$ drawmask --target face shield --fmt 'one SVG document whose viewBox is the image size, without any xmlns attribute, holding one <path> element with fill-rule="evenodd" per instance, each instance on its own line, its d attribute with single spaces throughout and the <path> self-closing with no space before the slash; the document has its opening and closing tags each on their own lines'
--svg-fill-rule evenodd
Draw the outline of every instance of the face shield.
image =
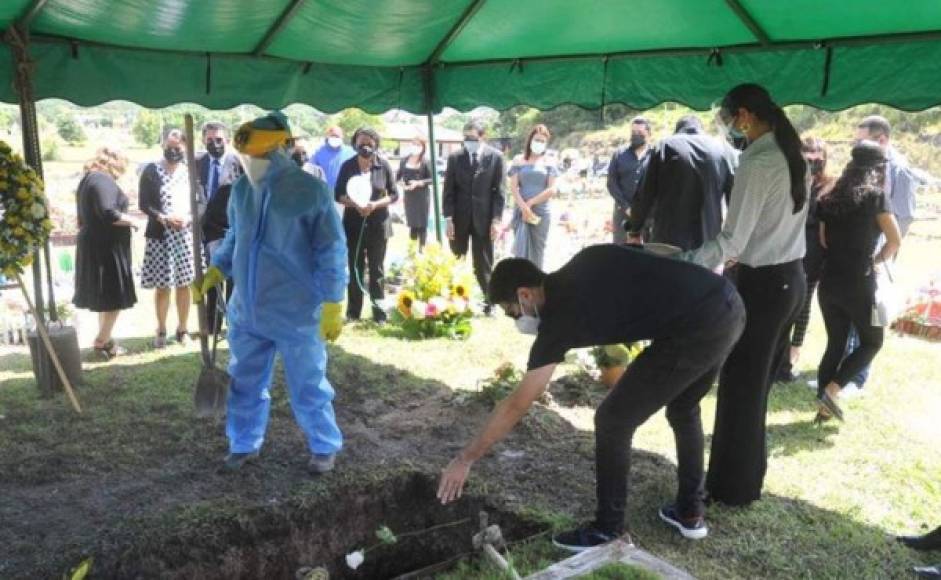
<svg viewBox="0 0 941 580">
<path fill-rule="evenodd" d="M 257 189 L 270 168 L 272 156 L 283 152 L 291 137 L 286 118 L 281 113 L 275 112 L 266 116 L 244 124 L 234 133 L 233 144 L 238 152 L 247 177 L 253 187 Z"/>
</svg>

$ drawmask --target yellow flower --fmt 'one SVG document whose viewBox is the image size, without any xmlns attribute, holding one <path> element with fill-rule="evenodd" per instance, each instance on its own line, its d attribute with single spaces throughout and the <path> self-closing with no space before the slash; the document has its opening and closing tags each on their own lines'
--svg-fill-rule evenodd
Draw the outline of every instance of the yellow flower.
<svg viewBox="0 0 941 580">
<path fill-rule="evenodd" d="M 14 236 L 18 238 L 20 238 L 24 237 L 26 232 L 25 231 L 22 227 L 16 227 L 13 232 Z"/>
<path fill-rule="evenodd" d="M 468 297 L 468 293 L 467 289 L 464 285 L 459 283 L 454 286 L 452 290 L 452 294 L 457 297 L 466 299 Z"/>
<path fill-rule="evenodd" d="M 397 301 L 397 309 L 403 316 L 407 318 L 411 317 L 411 312 L 412 306 L 415 300 L 414 294 L 410 291 L 404 289 L 399 295 Z"/>
<path fill-rule="evenodd" d="M 20 187 L 17 191 L 16 196 L 19 200 L 24 201 L 28 200 L 30 197 L 30 192 L 26 188 Z"/>
</svg>

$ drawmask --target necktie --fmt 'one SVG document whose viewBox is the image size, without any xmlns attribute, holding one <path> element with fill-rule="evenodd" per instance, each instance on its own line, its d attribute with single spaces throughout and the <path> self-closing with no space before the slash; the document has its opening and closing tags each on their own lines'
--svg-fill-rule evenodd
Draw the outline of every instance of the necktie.
<svg viewBox="0 0 941 580">
<path fill-rule="evenodd" d="M 471 156 L 471 165 L 474 170 L 478 169 L 477 168 L 477 153 L 473 153 Z"/>
<path fill-rule="evenodd" d="M 215 193 L 218 186 L 220 168 L 219 167 L 219 162 L 217 159 L 213 159 L 211 164 L 210 171 L 207 195 L 207 199 L 211 200 Z"/>
</svg>

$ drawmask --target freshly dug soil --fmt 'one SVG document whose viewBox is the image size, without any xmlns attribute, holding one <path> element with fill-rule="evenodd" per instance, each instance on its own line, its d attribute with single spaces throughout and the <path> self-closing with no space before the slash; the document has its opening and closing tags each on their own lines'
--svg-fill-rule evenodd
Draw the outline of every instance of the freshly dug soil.
<svg viewBox="0 0 941 580">
<path fill-rule="evenodd" d="M 232 579 L 237 578 L 293 579 L 300 568 L 324 567 L 330 572 L 330 577 L 355 579 L 390 578 L 427 567 L 473 551 L 472 537 L 478 530 L 478 510 L 487 510 L 491 523 L 498 523 L 508 540 L 525 538 L 541 530 L 540 526 L 510 513 L 497 511 L 482 498 L 472 497 L 446 508 L 435 506 L 436 481 L 426 474 L 404 473 L 366 484 L 335 490 L 310 502 L 291 502 L 287 505 L 249 510 L 239 516 L 204 524 L 206 529 L 189 530 L 182 536 L 155 538 L 155 543 L 137 541 L 114 556 L 96 561 L 96 578 Z M 363 565 L 352 571 L 345 563 L 345 554 L 368 547 Z M 394 534 L 402 536 L 393 544 L 382 544 L 374 534 L 380 526 L 388 526 Z"/>
</svg>

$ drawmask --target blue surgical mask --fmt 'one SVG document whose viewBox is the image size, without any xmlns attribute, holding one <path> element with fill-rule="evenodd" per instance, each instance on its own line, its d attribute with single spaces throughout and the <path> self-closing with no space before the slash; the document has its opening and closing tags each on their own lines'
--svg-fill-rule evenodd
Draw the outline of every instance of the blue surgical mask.
<svg viewBox="0 0 941 580">
<path fill-rule="evenodd" d="M 465 140 L 463 144 L 468 153 L 471 154 L 477 153 L 480 147 L 479 141 Z"/>
<path fill-rule="evenodd" d="M 523 334 L 534 335 L 538 334 L 538 330 L 541 322 L 537 309 L 534 304 L 535 315 L 529 315 L 525 313 L 521 301 L 518 300 L 521 315 L 515 319 L 515 324 L 519 332 Z"/>
</svg>

